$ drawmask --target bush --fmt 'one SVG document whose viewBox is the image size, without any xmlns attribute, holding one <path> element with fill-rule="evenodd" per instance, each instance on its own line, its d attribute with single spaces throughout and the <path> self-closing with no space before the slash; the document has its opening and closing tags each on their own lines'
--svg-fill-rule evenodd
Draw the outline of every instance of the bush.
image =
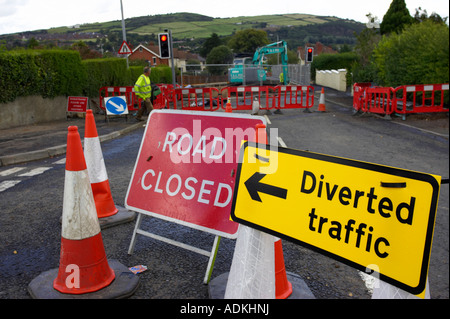
<svg viewBox="0 0 450 319">
<path fill-rule="evenodd" d="M 448 83 L 449 79 L 449 27 L 443 23 L 434 23 L 431 21 L 427 21 L 409 26 L 400 34 L 392 34 L 383 38 L 375 49 L 374 54 L 374 63 L 377 70 L 377 74 L 380 85 L 393 87 L 411 84 L 423 84 Z"/>
<path fill-rule="evenodd" d="M 86 81 L 84 87 L 84 94 L 89 97 L 94 97 L 98 96 L 99 88 L 106 86 L 127 86 L 131 85 L 131 74 L 127 69 L 126 60 L 118 58 L 108 58 L 106 59 L 100 59 L 84 60 L 82 63 L 86 77 Z"/>
<path fill-rule="evenodd" d="M 82 93 L 83 83 L 85 76 L 81 66 L 81 59 L 78 52 L 57 50 L 28 50 L 26 51 L 20 51 L 4 52 L 0 53 L 0 68 L 2 71 L 0 75 L 0 102 L 4 103 L 14 101 L 18 96 L 41 95 L 46 98 L 53 98 L 60 95 L 78 95 Z"/>
<path fill-rule="evenodd" d="M 143 67 L 131 67 L 127 69 L 126 60 L 121 58 L 95 59 L 82 61 L 79 52 L 71 50 L 24 50 L 20 51 L 0 51 L 0 93 L 0 103 L 5 103 L 13 101 L 20 96 L 40 95 L 45 98 L 53 98 L 57 96 L 80 96 L 97 97 L 100 88 L 106 86 L 133 86 L 138 77 L 143 71 Z M 152 83 L 172 83 L 172 77 L 171 68 L 163 65 L 152 69 L 151 78 Z"/>
<path fill-rule="evenodd" d="M 151 73 L 150 78 L 151 82 L 155 84 L 158 83 L 163 83 L 172 84 L 172 72 L 171 68 L 165 65 L 160 65 L 156 67 L 151 69 Z M 132 66 L 130 68 L 131 84 L 129 85 L 134 85 L 134 84 L 137 80 L 139 76 L 143 74 L 143 67 L 139 66 Z"/>
</svg>

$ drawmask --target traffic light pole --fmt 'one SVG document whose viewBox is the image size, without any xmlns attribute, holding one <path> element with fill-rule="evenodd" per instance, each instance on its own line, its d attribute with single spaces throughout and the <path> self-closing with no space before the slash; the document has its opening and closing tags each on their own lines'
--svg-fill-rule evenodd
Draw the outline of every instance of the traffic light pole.
<svg viewBox="0 0 450 319">
<path fill-rule="evenodd" d="M 173 46 L 172 33 L 170 29 L 169 31 L 169 35 L 170 43 L 171 57 L 172 75 L 172 81 L 173 87 L 175 90 L 176 86 L 175 70 L 174 61 L 174 55 Z"/>
</svg>

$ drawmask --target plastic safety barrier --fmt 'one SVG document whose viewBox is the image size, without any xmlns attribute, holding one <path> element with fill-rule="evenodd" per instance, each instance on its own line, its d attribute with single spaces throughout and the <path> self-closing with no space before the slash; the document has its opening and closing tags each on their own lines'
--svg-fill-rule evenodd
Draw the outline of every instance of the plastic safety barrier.
<svg viewBox="0 0 450 319">
<path fill-rule="evenodd" d="M 407 85 L 398 87 L 394 91 L 395 96 L 394 105 L 394 111 L 400 114 L 417 113 L 440 112 L 449 112 L 449 108 L 444 108 L 444 102 L 446 94 L 448 99 L 449 84 L 434 84 L 432 85 Z"/>
<path fill-rule="evenodd" d="M 371 87 L 369 83 L 355 83 L 354 88 L 353 107 L 356 112 L 366 112 L 390 115 L 393 113 L 402 114 L 404 119 L 407 114 L 420 113 L 449 112 L 449 108 L 445 103 L 448 99 L 449 84 L 413 85 L 406 85 L 395 88 Z"/>
<path fill-rule="evenodd" d="M 219 90 L 216 88 L 178 88 L 166 93 L 169 96 L 168 101 L 170 106 L 175 109 L 189 110 L 208 111 L 214 111 L 218 110 L 221 106 L 221 101 L 219 95 Z"/>
<path fill-rule="evenodd" d="M 278 105 L 279 101 L 278 91 L 276 87 L 262 86 L 233 86 L 231 87 L 226 87 L 221 90 L 222 103 L 221 106 L 225 110 L 227 100 L 230 100 L 232 107 L 233 111 L 242 110 L 252 110 L 253 103 L 255 102 L 259 103 L 259 108 L 265 110 L 273 109 Z"/>
<path fill-rule="evenodd" d="M 226 87 L 220 90 L 214 87 L 202 88 L 175 88 L 171 85 L 163 84 L 157 84 L 162 92 L 153 100 L 153 107 L 156 109 L 167 108 L 187 110 L 210 111 L 225 110 L 227 101 L 230 100 L 233 111 L 252 110 L 254 103 L 257 103 L 258 108 L 262 110 L 277 110 L 299 108 L 311 108 L 314 104 L 314 88 L 311 86 L 278 86 L 274 87 L 270 86 L 236 86 Z M 135 111 L 139 110 L 140 100 L 134 93 L 134 87 L 130 86 L 124 86 L 120 87 L 102 87 L 99 92 L 99 105 L 102 110 L 105 110 L 103 98 L 113 96 L 126 96 L 128 111 Z"/>
<path fill-rule="evenodd" d="M 366 99 L 363 107 L 363 111 L 372 113 L 383 114 L 389 116 L 393 111 L 392 104 L 393 88 L 377 87 L 372 88 L 366 88 Z"/>
<path fill-rule="evenodd" d="M 366 96 L 366 92 L 365 90 L 371 86 L 371 83 L 355 83 L 353 87 L 353 107 L 355 110 L 355 112 L 362 110 Z"/>
<path fill-rule="evenodd" d="M 277 86 L 279 99 L 277 109 L 307 108 L 311 108 L 314 104 L 314 88 L 311 86 L 286 86 Z"/>
<path fill-rule="evenodd" d="M 127 103 L 127 107 L 129 111 L 137 111 L 139 108 L 138 99 L 134 92 L 134 87 L 130 86 L 122 86 L 120 87 L 102 87 L 99 91 L 99 106 L 102 110 L 106 111 L 103 101 L 104 97 L 121 96 L 125 96 Z"/>
<path fill-rule="evenodd" d="M 102 87 L 99 91 L 99 106 L 102 110 L 106 110 L 103 101 L 104 97 L 121 96 L 125 96 L 127 103 L 127 107 L 129 111 L 135 111 L 139 110 L 141 99 L 135 95 L 134 86 L 123 86 L 119 87 Z M 161 85 L 157 84 L 161 91 L 161 93 L 154 99 L 153 104 L 154 109 L 161 109 L 166 107 L 168 101 L 168 97 L 171 97 L 171 93 L 173 90 L 173 85 Z"/>
</svg>

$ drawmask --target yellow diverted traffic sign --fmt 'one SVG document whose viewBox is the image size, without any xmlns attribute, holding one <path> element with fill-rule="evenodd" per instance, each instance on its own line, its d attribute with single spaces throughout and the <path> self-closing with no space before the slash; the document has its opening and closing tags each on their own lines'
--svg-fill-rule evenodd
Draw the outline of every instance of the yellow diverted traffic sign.
<svg viewBox="0 0 450 319">
<path fill-rule="evenodd" d="M 336 157 L 284 148 L 271 150 L 269 146 L 247 142 L 242 145 L 237 173 L 231 216 L 232 220 L 298 243 L 318 251 L 364 271 L 370 269 L 378 273 L 381 279 L 413 294 L 420 294 L 425 290 L 441 177 L 438 176 Z"/>
</svg>

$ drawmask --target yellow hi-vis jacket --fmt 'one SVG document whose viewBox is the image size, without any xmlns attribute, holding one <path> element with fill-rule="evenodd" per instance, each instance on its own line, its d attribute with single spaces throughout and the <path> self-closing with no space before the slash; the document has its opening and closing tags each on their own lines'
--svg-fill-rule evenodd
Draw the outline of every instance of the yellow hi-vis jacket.
<svg viewBox="0 0 450 319">
<path fill-rule="evenodd" d="M 135 84 L 134 86 L 135 94 L 140 98 L 145 100 L 146 99 L 151 97 L 151 85 L 150 78 L 144 74 L 142 74 L 138 79 Z"/>
</svg>

